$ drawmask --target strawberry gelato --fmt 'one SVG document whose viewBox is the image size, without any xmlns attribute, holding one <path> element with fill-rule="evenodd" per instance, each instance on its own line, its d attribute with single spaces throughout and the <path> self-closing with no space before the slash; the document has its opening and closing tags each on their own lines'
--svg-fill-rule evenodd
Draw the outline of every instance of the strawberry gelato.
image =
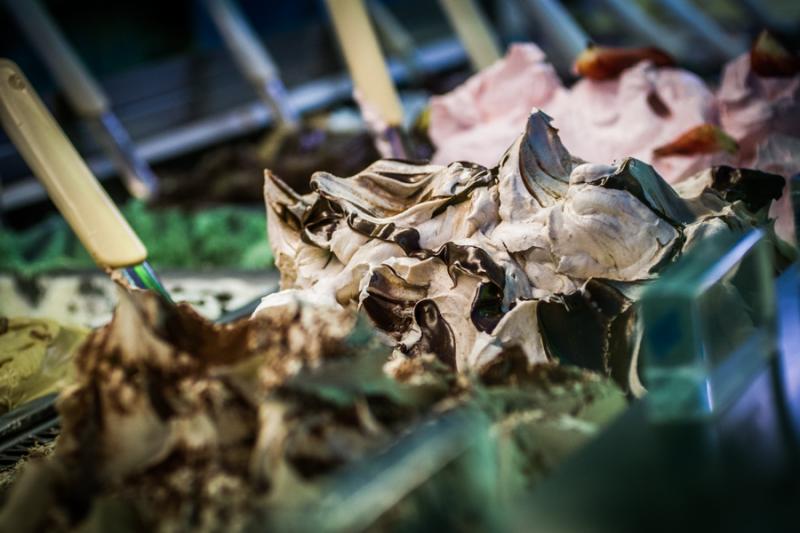
<svg viewBox="0 0 800 533">
<path fill-rule="evenodd" d="M 715 164 L 730 163 L 726 158 L 703 157 L 701 162 L 695 158 L 673 157 L 653 161 L 652 150 L 691 128 L 716 119 L 714 96 L 701 79 L 685 70 L 673 68 L 658 68 L 647 60 L 623 71 L 619 78 L 602 80 L 583 79 L 570 89 L 566 89 L 540 49 L 532 44 L 513 45 L 504 59 L 474 76 L 462 86 L 445 95 L 432 98 L 429 134 L 437 150 L 432 162 L 439 164 L 460 160 L 470 160 L 486 166 L 496 164 L 505 149 L 523 130 L 526 118 L 533 108 L 541 109 L 553 118 L 565 147 L 576 156 L 588 161 L 618 161 L 630 156 L 654 163 L 659 173 L 670 182 Z"/>
<path fill-rule="evenodd" d="M 494 166 L 502 154 L 523 131 L 528 117 L 533 108 L 549 109 L 551 103 L 566 92 L 559 77 L 541 49 L 533 44 L 516 44 L 511 46 L 505 57 L 488 68 L 473 76 L 465 83 L 451 92 L 441 96 L 433 96 L 430 101 L 430 127 L 428 133 L 437 149 L 432 162 L 438 164 L 446 164 L 458 160 L 470 161 L 486 166 Z"/>
<path fill-rule="evenodd" d="M 527 114 L 537 108 L 550 115 L 564 145 L 572 155 L 589 162 L 618 162 L 628 156 L 650 163 L 667 182 L 676 183 L 712 166 L 723 165 L 754 168 L 788 177 L 800 171 L 800 66 L 800 61 L 765 34 L 761 36 L 752 51 L 727 64 L 716 95 L 697 75 L 669 65 L 651 50 L 623 51 L 607 48 L 591 48 L 578 59 L 577 69 L 587 76 L 570 88 L 565 88 L 540 49 L 533 44 L 513 45 L 504 59 L 478 74 L 449 94 L 432 98 L 429 135 L 438 149 L 432 160 L 437 164 L 468 160 L 487 166 L 496 164 L 510 142 L 523 131 Z M 795 241 L 788 193 L 773 208 L 778 234 L 786 240 Z M 694 151 L 685 140 L 698 139 Z M 630 57 L 645 58 L 630 67 Z M 675 151 L 676 143 L 686 145 Z"/>
<path fill-rule="evenodd" d="M 726 65 L 717 96 L 722 127 L 739 142 L 739 165 L 779 174 L 788 178 L 800 171 L 800 58 L 784 48 L 768 34 L 762 33 L 750 53 L 744 54 Z M 787 184 L 783 196 L 773 207 L 770 214 L 776 218 L 776 232 L 784 239 L 795 242 L 794 218 Z"/>
</svg>

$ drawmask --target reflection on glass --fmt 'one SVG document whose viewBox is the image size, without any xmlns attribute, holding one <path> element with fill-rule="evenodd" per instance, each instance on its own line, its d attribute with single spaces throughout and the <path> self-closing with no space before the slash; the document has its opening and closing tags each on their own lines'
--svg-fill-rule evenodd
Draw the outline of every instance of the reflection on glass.
<svg viewBox="0 0 800 533">
<path fill-rule="evenodd" d="M 771 248 L 762 231 L 754 230 L 743 235 L 722 234 L 711 237 L 698 245 L 646 291 L 642 300 L 644 375 L 647 382 L 650 413 L 654 420 L 687 419 L 710 416 L 724 409 L 753 375 L 774 352 L 776 315 Z"/>
</svg>

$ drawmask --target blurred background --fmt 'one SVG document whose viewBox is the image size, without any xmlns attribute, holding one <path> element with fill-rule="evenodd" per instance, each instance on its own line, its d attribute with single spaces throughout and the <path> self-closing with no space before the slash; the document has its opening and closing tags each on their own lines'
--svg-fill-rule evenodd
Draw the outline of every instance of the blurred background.
<svg viewBox="0 0 800 533">
<path fill-rule="evenodd" d="M 4 0 L 0 2 L 0 56 L 17 62 L 68 135 L 149 248 L 153 262 L 166 267 L 262 269 L 271 265 L 263 218 L 263 168 L 270 168 L 302 193 L 312 172 L 325 169 L 339 175 L 352 175 L 379 157 L 352 98 L 352 88 L 323 0 L 239 0 L 235 3 L 275 62 L 295 112 L 302 117 L 301 135 L 288 136 L 275 130 L 272 113 L 229 53 L 204 1 L 151 1 L 46 0 L 39 3 L 107 96 L 110 109 L 130 138 L 132 150 L 151 166 L 161 182 L 159 198 L 148 202 L 132 199 L 92 120 L 77 113 L 43 61 L 41 35 L 21 29 L 26 1 Z M 765 27 L 794 50 L 800 45 L 800 2 L 789 0 L 563 0 L 481 0 L 476 2 L 503 51 L 511 42 L 532 41 L 540 45 L 567 85 L 575 80 L 569 43 L 588 41 L 613 46 L 658 46 L 671 54 L 680 66 L 690 69 L 714 86 L 725 62 L 744 52 Z M 433 148 L 426 136 L 424 111 L 429 96 L 449 91 L 475 72 L 440 2 L 432 0 L 369 0 L 368 9 L 402 97 L 415 157 L 426 158 Z M 4 133 L 0 132 L 0 270 L 17 274 L 57 268 L 91 268 L 92 263 Z"/>
</svg>

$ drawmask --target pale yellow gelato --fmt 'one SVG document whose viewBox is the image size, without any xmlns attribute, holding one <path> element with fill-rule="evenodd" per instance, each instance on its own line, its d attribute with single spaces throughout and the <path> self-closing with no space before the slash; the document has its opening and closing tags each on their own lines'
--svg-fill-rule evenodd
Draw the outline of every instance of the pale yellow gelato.
<svg viewBox="0 0 800 533">
<path fill-rule="evenodd" d="M 0 317 L 0 413 L 7 412 L 24 403 L 51 392 L 57 391 L 69 374 L 71 356 L 87 335 L 89 330 L 77 327 L 65 327 L 51 320 L 22 318 L 10 318 Z"/>
</svg>

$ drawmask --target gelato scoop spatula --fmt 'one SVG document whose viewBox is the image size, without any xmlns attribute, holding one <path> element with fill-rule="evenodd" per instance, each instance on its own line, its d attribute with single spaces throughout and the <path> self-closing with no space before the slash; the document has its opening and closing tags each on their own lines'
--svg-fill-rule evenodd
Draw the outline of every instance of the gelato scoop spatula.
<svg viewBox="0 0 800 533">
<path fill-rule="evenodd" d="M 236 63 L 260 97 L 272 110 L 279 123 L 289 129 L 297 129 L 299 125 L 299 117 L 288 100 L 287 92 L 276 65 L 268 50 L 259 40 L 255 32 L 235 4 L 228 0 L 206 0 L 205 5 L 211 17 L 221 34 Z"/>
<path fill-rule="evenodd" d="M 474 71 L 479 71 L 499 60 L 502 54 L 497 37 L 492 30 L 487 19 L 474 0 L 440 0 L 441 5 L 454 28 L 468 55 Z"/>
<path fill-rule="evenodd" d="M 362 112 L 366 115 L 372 115 L 367 120 L 373 130 L 383 130 L 375 133 L 378 144 L 385 142 L 392 157 L 404 159 L 408 156 L 402 138 L 403 110 L 397 91 L 381 52 L 375 32 L 369 20 L 363 0 L 326 0 L 335 31 L 355 87 L 358 92 Z"/>
<path fill-rule="evenodd" d="M 154 290 L 169 300 L 169 296 L 146 261 L 147 250 L 56 122 L 17 65 L 7 59 L 0 59 L 0 123 L 30 168 L 44 186 L 50 197 L 98 266 L 108 271 L 121 270 L 128 282 L 137 287 Z"/>
</svg>

